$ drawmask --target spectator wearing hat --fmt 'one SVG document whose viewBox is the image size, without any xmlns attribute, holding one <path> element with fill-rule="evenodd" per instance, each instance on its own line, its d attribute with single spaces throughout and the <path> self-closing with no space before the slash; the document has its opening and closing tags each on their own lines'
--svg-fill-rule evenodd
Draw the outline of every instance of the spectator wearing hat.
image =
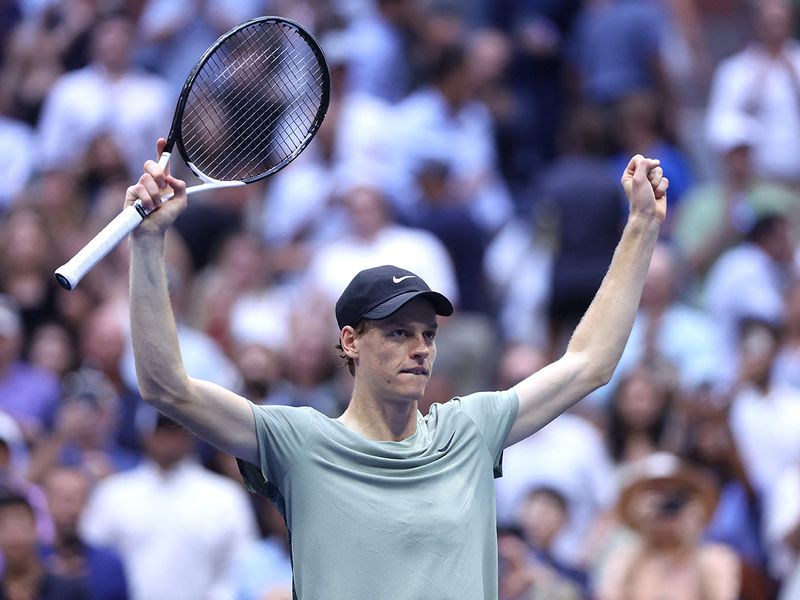
<svg viewBox="0 0 800 600">
<path fill-rule="evenodd" d="M 713 486 L 696 470 L 673 455 L 666 453 L 655 453 L 630 466 L 617 508 L 622 523 L 634 533 L 633 539 L 613 549 L 598 582 L 596 591 L 598 600 L 618 600 L 630 598 L 673 598 L 683 600 L 736 600 L 740 587 L 739 563 L 733 551 L 726 546 L 701 541 L 702 532 L 712 515 L 717 501 Z"/>
</svg>

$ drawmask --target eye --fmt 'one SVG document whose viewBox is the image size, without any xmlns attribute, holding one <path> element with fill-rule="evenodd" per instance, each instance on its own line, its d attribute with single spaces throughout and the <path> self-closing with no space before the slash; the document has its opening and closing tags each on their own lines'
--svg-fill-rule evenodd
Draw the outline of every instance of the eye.
<svg viewBox="0 0 800 600">
<path fill-rule="evenodd" d="M 394 329 L 390 334 L 391 336 L 396 337 L 404 337 L 407 335 L 407 331 L 403 329 Z"/>
<path fill-rule="evenodd" d="M 424 334 L 425 339 L 429 341 L 433 341 L 435 339 L 436 335 L 436 331 L 432 330 L 428 331 L 427 330 Z"/>
</svg>

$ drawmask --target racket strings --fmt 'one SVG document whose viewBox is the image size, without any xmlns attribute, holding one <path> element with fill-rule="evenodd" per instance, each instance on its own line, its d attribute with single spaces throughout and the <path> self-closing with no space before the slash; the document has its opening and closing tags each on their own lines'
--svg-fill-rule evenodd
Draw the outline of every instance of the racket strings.
<svg viewBox="0 0 800 600">
<path fill-rule="evenodd" d="M 222 180 L 244 180 L 261 175 L 295 156 L 305 145 L 318 124 L 326 86 L 326 69 L 304 38 L 294 29 L 278 23 L 270 23 L 240 30 L 237 35 L 225 41 L 208 60 L 197 77 L 184 110 L 182 126 L 182 140 L 188 156 L 197 169 L 209 177 Z"/>
<path fill-rule="evenodd" d="M 271 141 L 279 145 L 275 150 L 279 152 L 279 158 L 275 159 L 278 163 L 284 157 L 292 154 L 295 148 L 304 141 L 297 133 L 309 131 L 310 122 L 297 122 L 297 112 L 285 98 L 281 98 L 276 104 L 277 108 L 260 115 L 253 108 L 253 104 L 248 102 L 242 102 L 244 113 L 240 111 L 233 115 L 237 119 L 247 120 L 255 131 L 262 131 L 266 129 L 271 129 L 275 126 L 283 128 L 282 135 L 277 135 L 270 139 L 264 137 L 254 149 L 256 155 L 261 155 L 267 149 L 265 144 Z M 230 147 L 226 163 L 219 166 L 223 171 L 227 170 L 240 159 L 250 140 L 242 137 L 236 144 Z M 286 127 L 281 117 L 287 117 L 291 120 L 290 127 Z M 296 67 L 300 69 L 305 69 L 305 63 Z M 290 143 L 293 137 L 294 144 Z"/>
<path fill-rule="evenodd" d="M 268 115 L 260 118 L 254 114 L 252 109 L 246 112 L 239 111 L 227 115 L 236 122 L 240 122 L 247 123 L 253 131 L 263 129 L 265 123 L 270 126 L 275 119 L 270 119 Z M 228 163 L 233 162 L 240 156 L 235 152 L 239 147 L 246 146 L 249 141 L 247 137 L 239 136 L 237 145 L 223 144 L 229 146 L 228 155 Z M 251 97 L 253 93 L 241 97 L 239 101 L 242 106 L 246 108 L 254 105 Z M 274 59 L 271 64 L 266 62 L 262 56 L 255 56 L 255 59 L 268 65 L 266 70 L 270 70 L 274 71 L 276 67 Z M 228 97 L 223 97 L 221 103 L 229 105 Z M 282 99 L 275 104 L 279 107 L 286 101 Z M 228 133 L 240 133 L 235 130 Z M 251 61 L 254 56 L 250 53 Z M 277 55 L 277 52 L 273 52 L 272 55 Z M 228 73 L 232 70 L 228 67 Z M 241 66 L 242 62 L 237 64 Z M 201 158 L 205 159 L 205 155 Z"/>
<path fill-rule="evenodd" d="M 272 136 L 254 138 L 256 146 L 245 152 L 250 141 L 247 137 L 240 139 L 239 144 L 233 147 L 226 163 L 222 166 L 223 170 L 230 168 L 237 160 L 241 160 L 247 155 L 251 155 L 255 158 L 262 156 L 264 152 L 273 152 L 277 155 L 268 159 L 268 163 L 277 163 L 292 155 L 297 147 L 302 144 L 311 127 L 317 108 L 311 105 L 311 111 L 300 102 L 292 103 L 289 98 L 281 97 L 276 101 L 276 109 L 259 116 L 250 111 L 245 114 L 245 120 L 250 119 L 255 132 L 268 131 Z M 301 122 L 297 119 L 303 111 L 305 118 Z M 293 68 L 304 68 L 301 64 Z M 302 138 L 297 134 L 301 133 L 305 134 Z M 270 142 L 274 144 L 270 149 Z M 293 144 L 291 138 L 295 138 Z"/>
</svg>

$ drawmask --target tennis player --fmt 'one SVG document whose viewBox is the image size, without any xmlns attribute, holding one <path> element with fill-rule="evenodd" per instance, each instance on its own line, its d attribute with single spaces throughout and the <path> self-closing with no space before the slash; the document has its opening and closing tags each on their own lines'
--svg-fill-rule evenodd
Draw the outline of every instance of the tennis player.
<svg viewBox="0 0 800 600">
<path fill-rule="evenodd" d="M 237 457 L 248 488 L 271 497 L 286 520 L 290 536 L 295 598 L 347 600 L 497 599 L 498 567 L 493 478 L 500 475 L 502 449 L 530 435 L 610 378 L 631 330 L 651 255 L 665 217 L 667 183 L 658 161 L 637 155 L 627 165 L 621 181 L 630 203 L 629 218 L 607 274 L 591 306 L 574 333 L 563 357 L 508 390 L 478 393 L 433 406 L 427 416 L 417 411 L 436 357 L 437 315 L 452 314 L 451 303 L 411 272 L 388 265 L 358 273 L 336 303 L 341 352 L 354 376 L 354 390 L 348 409 L 335 420 L 307 407 L 259 406 L 230 391 L 187 375 L 183 366 L 168 294 L 163 257 L 166 231 L 186 205 L 185 184 L 148 161 L 139 182 L 127 190 L 126 205 L 139 199 L 148 210 L 157 208 L 132 235 L 130 298 L 133 341 L 140 392 L 145 400 L 219 448 Z M 175 199 L 161 205 L 160 195 L 171 189 Z"/>
</svg>

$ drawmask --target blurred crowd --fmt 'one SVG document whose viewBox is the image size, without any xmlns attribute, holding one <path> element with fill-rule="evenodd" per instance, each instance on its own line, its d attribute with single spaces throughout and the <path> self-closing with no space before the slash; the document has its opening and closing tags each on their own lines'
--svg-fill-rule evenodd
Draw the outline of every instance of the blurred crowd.
<svg viewBox="0 0 800 600">
<path fill-rule="evenodd" d="M 497 495 L 501 599 L 800 599 L 800 45 L 794 3 L 782 0 L 0 0 L 0 598 L 203 599 L 280 600 L 291 598 L 291 564 L 284 525 L 268 501 L 245 493 L 234 462 L 145 406 L 138 395 L 127 318 L 127 249 L 123 243 L 69 293 L 58 287 L 51 273 L 119 212 L 125 192 L 168 129 L 178 91 L 200 53 L 231 26 L 266 13 L 295 19 L 314 32 L 329 60 L 333 87 L 329 112 L 314 142 L 288 168 L 258 184 L 195 195 L 167 241 L 168 276 L 186 370 L 262 404 L 308 405 L 337 417 L 348 401 L 352 379 L 337 356 L 333 301 L 361 268 L 390 263 L 410 269 L 456 302 L 456 315 L 442 320 L 437 367 L 420 408 L 477 390 L 507 388 L 558 356 L 605 274 L 628 212 L 618 179 L 633 153 L 659 158 L 670 181 L 668 219 L 654 256 L 632 335 L 613 380 L 532 437 L 506 450 Z M 193 175 L 176 159 L 172 171 L 193 183 Z"/>
</svg>

